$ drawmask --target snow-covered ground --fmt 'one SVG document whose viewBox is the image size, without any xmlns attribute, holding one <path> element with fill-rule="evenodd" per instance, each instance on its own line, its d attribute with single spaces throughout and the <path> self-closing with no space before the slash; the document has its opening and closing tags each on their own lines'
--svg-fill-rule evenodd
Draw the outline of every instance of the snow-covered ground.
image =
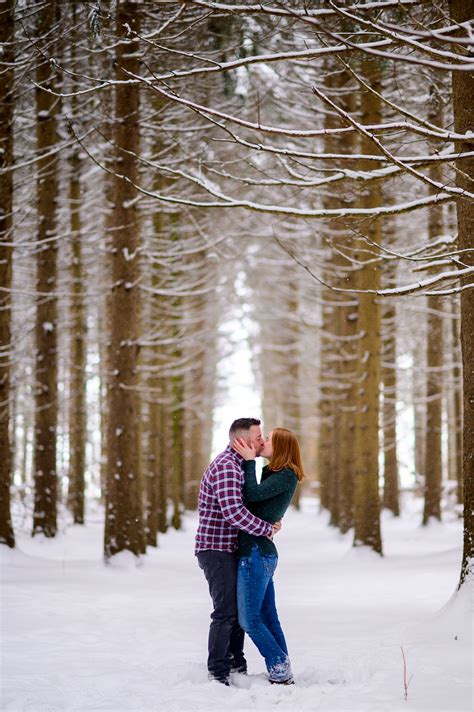
<svg viewBox="0 0 474 712">
<path fill-rule="evenodd" d="M 468 594 L 450 601 L 458 578 L 461 555 L 461 522 L 452 518 L 424 529 L 420 525 L 421 514 L 412 502 L 400 520 L 383 515 L 384 558 L 351 548 L 351 538 L 328 527 L 326 513 L 319 514 L 315 501 L 305 499 L 302 513 L 288 512 L 277 540 L 280 557 L 275 579 L 278 605 L 290 652 L 296 685 L 282 688 L 268 684 L 262 660 L 250 640 L 246 642 L 249 676 L 234 675 L 234 686 L 227 688 L 208 680 L 205 661 L 210 608 L 206 583 L 192 552 L 197 519 L 193 513 L 185 516 L 183 530 L 162 536 L 158 550 L 150 551 L 138 568 L 127 555 L 110 568 L 102 563 L 102 522 L 100 512 L 90 515 L 86 528 L 67 526 L 56 540 L 31 539 L 27 525 L 17 530 L 17 551 L 1 547 L 2 599 L 1 658 L 1 709 L 5 712 L 122 712 L 169 712 L 189 710 L 290 710 L 386 712 L 425 710 L 467 712 L 472 706 L 472 636 Z M 401 645 L 405 652 L 410 683 L 407 702 L 404 698 Z"/>
</svg>

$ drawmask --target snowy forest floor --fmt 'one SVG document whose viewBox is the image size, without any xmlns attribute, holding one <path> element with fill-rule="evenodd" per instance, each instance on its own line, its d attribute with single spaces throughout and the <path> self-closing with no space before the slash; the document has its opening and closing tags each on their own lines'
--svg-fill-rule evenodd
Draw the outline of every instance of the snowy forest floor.
<svg viewBox="0 0 474 712">
<path fill-rule="evenodd" d="M 275 578 L 278 606 L 290 653 L 296 685 L 282 688 L 268 684 L 263 661 L 250 639 L 245 640 L 250 675 L 234 675 L 231 689 L 207 680 L 206 659 L 210 604 L 206 582 L 192 553 L 198 516 L 190 512 L 184 516 L 183 529 L 161 536 L 158 549 L 150 550 L 139 567 L 126 555 L 107 568 L 102 561 L 102 512 L 90 511 L 87 527 L 72 526 L 63 520 L 60 534 L 54 541 L 30 537 L 28 518 L 17 527 L 17 551 L 0 546 L 2 582 L 1 709 L 5 712 L 179 712 L 190 710 L 293 710 L 388 712 L 427 710 L 466 712 L 471 709 L 472 641 L 468 592 L 452 599 L 460 570 L 462 522 L 447 513 L 444 521 L 422 529 L 420 503 L 406 502 L 403 516 L 398 520 L 385 513 L 382 520 L 385 557 L 351 548 L 351 533 L 343 536 L 327 525 L 327 513 L 319 513 L 315 500 L 304 499 L 301 513 L 289 511 L 276 541 L 280 556 Z M 400 645 L 405 650 L 408 676 L 413 675 L 404 701 L 403 663 Z"/>
</svg>

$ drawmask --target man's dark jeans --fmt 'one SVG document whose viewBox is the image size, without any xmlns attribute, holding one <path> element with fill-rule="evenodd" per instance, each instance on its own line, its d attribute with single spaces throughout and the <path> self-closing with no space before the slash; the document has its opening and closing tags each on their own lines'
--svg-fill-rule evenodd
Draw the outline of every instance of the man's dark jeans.
<svg viewBox="0 0 474 712">
<path fill-rule="evenodd" d="M 197 554 L 198 564 L 203 571 L 208 583 L 214 609 L 211 615 L 211 620 L 208 643 L 208 672 L 217 679 L 223 681 L 227 679 L 231 669 L 246 670 L 246 663 L 243 652 L 244 632 L 238 622 L 236 588 L 238 559 L 235 553 L 213 550 L 205 550 Z"/>
</svg>

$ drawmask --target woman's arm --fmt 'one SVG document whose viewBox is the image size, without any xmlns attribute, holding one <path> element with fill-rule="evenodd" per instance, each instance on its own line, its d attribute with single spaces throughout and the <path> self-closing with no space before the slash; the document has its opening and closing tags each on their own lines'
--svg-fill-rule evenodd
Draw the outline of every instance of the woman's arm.
<svg viewBox="0 0 474 712">
<path fill-rule="evenodd" d="M 248 502 L 254 502 L 263 501 L 271 498 L 283 492 L 287 492 L 291 489 L 294 489 L 296 476 L 291 470 L 286 469 L 273 473 L 259 484 L 256 479 L 255 460 L 246 460 L 244 464 L 245 472 L 245 487 L 244 491 L 245 497 Z"/>
</svg>

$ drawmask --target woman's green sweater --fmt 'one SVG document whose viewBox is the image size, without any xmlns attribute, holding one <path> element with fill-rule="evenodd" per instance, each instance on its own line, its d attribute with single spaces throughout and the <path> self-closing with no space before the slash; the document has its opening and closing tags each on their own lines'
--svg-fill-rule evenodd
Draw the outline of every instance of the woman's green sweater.
<svg viewBox="0 0 474 712">
<path fill-rule="evenodd" d="M 256 479 L 255 460 L 249 460 L 244 463 L 245 470 L 244 501 L 246 506 L 252 513 L 260 518 L 273 524 L 283 517 L 290 503 L 296 488 L 298 480 L 294 470 L 287 468 L 277 471 L 268 470 L 268 465 L 263 468 L 261 481 L 259 485 Z M 250 556 L 252 544 L 257 544 L 262 555 L 277 554 L 277 550 L 272 540 L 266 537 L 252 535 L 240 530 L 239 533 L 237 553 L 239 557 Z"/>
</svg>

